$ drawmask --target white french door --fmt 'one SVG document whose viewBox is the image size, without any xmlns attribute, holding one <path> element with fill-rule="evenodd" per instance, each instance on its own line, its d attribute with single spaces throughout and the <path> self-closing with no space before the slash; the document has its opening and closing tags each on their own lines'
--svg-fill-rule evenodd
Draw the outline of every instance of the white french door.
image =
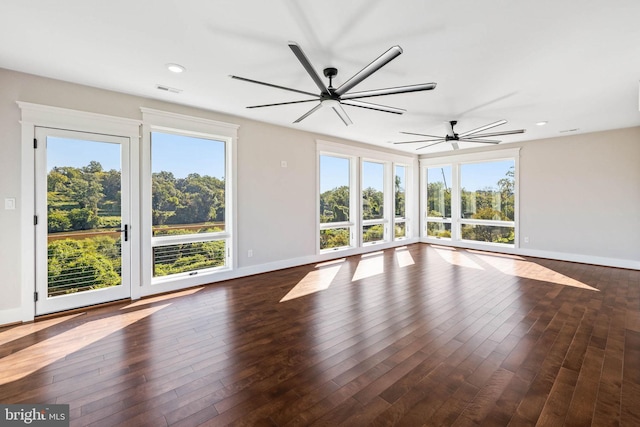
<svg viewBox="0 0 640 427">
<path fill-rule="evenodd" d="M 40 127 L 36 127 L 35 180 L 35 244 L 36 280 L 35 301 L 37 315 L 76 308 L 131 297 L 131 259 L 129 149 L 130 138 Z"/>
</svg>

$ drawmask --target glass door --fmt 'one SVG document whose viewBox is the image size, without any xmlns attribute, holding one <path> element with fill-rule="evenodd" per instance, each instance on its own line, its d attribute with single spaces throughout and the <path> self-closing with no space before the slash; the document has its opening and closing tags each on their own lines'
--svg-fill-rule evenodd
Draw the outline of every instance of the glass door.
<svg viewBox="0 0 640 427">
<path fill-rule="evenodd" d="M 129 216 L 129 138 L 36 127 L 36 216 L 34 220 L 36 228 L 36 314 L 41 315 L 130 297 L 130 244 L 131 234 Z"/>
</svg>

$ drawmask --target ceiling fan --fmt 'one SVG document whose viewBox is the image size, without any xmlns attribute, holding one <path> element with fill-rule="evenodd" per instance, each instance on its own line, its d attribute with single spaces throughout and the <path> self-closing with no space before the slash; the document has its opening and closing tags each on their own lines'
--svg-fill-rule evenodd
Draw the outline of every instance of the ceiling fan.
<svg viewBox="0 0 640 427">
<path fill-rule="evenodd" d="M 329 86 L 325 84 L 313 67 L 303 51 L 296 42 L 288 42 L 289 47 L 320 90 L 319 94 L 250 79 L 233 75 L 230 76 L 231 78 L 298 93 L 314 97 L 311 99 L 250 106 L 246 108 L 258 108 L 318 101 L 319 103 L 293 122 L 299 123 L 310 115 L 324 106 L 331 107 L 347 126 L 353 123 L 341 105 L 352 106 L 396 114 L 403 114 L 406 110 L 399 108 L 361 101 L 361 98 L 430 90 L 436 88 L 436 83 L 428 83 L 347 93 L 354 87 L 402 53 L 402 48 L 396 45 L 392 47 L 337 88 L 333 88 L 333 80 L 339 72 L 336 68 L 330 67 L 324 69 L 322 74 L 329 79 Z"/>
<path fill-rule="evenodd" d="M 454 127 L 457 123 L 457 120 L 446 122 L 447 132 L 446 136 L 438 136 L 418 133 L 406 132 L 399 132 L 403 134 L 427 137 L 429 139 L 424 139 L 396 142 L 392 144 L 406 144 L 424 142 L 432 142 L 415 150 L 423 149 L 431 146 L 450 141 L 454 150 L 459 149 L 458 141 L 465 142 L 492 144 L 498 144 L 502 141 L 497 140 L 483 139 L 484 138 L 523 133 L 526 131 L 524 129 L 484 133 L 480 134 L 478 133 L 507 123 L 507 120 L 500 120 L 496 122 L 485 125 L 475 129 L 458 134 L 454 132 Z"/>
</svg>

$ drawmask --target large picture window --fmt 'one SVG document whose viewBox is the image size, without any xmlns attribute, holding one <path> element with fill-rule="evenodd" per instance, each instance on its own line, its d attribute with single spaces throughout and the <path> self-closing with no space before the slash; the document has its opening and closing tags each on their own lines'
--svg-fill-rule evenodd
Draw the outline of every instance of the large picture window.
<svg viewBox="0 0 640 427">
<path fill-rule="evenodd" d="M 422 159 L 423 173 L 426 190 L 424 194 L 425 225 L 424 236 L 428 239 L 447 239 L 452 241 L 498 245 L 515 245 L 517 232 L 517 177 L 518 149 L 479 153 L 445 157 L 446 163 L 441 163 L 443 159 Z"/>
<path fill-rule="evenodd" d="M 460 169 L 460 175 L 461 239 L 468 240 L 495 243 L 513 244 L 515 239 L 515 175 L 515 160 L 503 160 L 499 161 L 461 164 Z"/>
<path fill-rule="evenodd" d="M 213 139 L 201 138 L 171 133 L 151 132 L 152 196 L 151 210 L 152 220 L 153 276 L 155 277 L 225 266 L 226 262 L 226 179 L 225 142 Z"/>
<path fill-rule="evenodd" d="M 234 162 L 236 150 L 235 144 L 238 128 L 235 124 L 145 108 L 141 108 L 143 117 L 143 141 L 140 156 L 141 171 L 140 178 L 142 216 L 140 226 L 142 262 L 142 294 L 149 294 L 175 290 L 211 282 L 228 277 L 237 266 L 236 194 L 235 189 L 236 175 Z"/>
</svg>

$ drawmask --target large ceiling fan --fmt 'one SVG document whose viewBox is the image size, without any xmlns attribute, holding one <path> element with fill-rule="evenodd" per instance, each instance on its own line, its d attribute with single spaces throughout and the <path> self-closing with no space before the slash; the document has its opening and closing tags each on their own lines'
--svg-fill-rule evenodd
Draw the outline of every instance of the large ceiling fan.
<svg viewBox="0 0 640 427">
<path fill-rule="evenodd" d="M 446 123 L 447 133 L 445 136 L 438 136 L 418 133 L 406 132 L 399 132 L 403 134 L 427 137 L 427 139 L 423 139 L 407 141 L 393 142 L 393 144 L 405 144 L 425 142 L 432 142 L 415 150 L 419 150 L 445 142 L 450 142 L 454 150 L 459 149 L 458 141 L 465 142 L 492 144 L 498 144 L 502 141 L 483 138 L 488 138 L 506 135 L 525 133 L 524 129 L 494 132 L 488 133 L 479 133 L 487 130 L 507 123 L 507 120 L 499 120 L 499 121 L 485 125 L 475 129 L 458 134 L 453 130 L 458 121 L 450 121 Z"/>
<path fill-rule="evenodd" d="M 399 108 L 382 105 L 361 101 L 361 98 L 430 90 L 436 88 L 436 83 L 428 83 L 347 93 L 353 88 L 382 67 L 398 56 L 404 51 L 397 45 L 392 47 L 337 88 L 333 88 L 333 80 L 339 71 L 335 68 L 331 67 L 323 69 L 323 75 L 329 79 L 329 83 L 327 87 L 298 44 L 294 42 L 288 42 L 289 47 L 320 90 L 320 95 L 309 92 L 232 75 L 230 77 L 240 80 L 285 90 L 311 96 L 312 99 L 249 106 L 246 108 L 258 108 L 318 101 L 319 103 L 293 122 L 299 123 L 310 115 L 324 106 L 331 107 L 347 126 L 353 123 L 341 105 L 352 106 L 396 114 L 403 114 L 406 110 Z"/>
</svg>

